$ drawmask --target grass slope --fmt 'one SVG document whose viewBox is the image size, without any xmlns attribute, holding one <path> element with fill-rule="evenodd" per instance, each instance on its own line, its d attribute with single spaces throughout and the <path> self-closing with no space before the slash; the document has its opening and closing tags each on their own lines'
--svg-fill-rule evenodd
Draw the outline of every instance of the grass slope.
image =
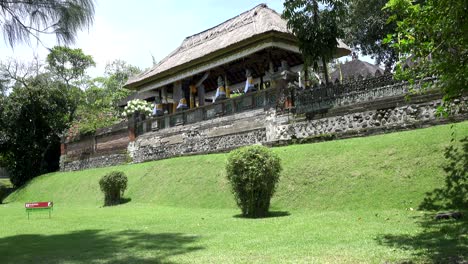
<svg viewBox="0 0 468 264">
<path fill-rule="evenodd" d="M 427 129 L 362 138 L 358 138 L 305 145 L 295 145 L 273 149 L 281 158 L 284 169 L 272 207 L 285 209 L 342 210 L 381 208 L 400 208 L 417 207 L 426 192 L 440 185 L 445 175 L 442 169 L 444 163 L 443 150 L 450 144 L 450 126 L 440 126 Z M 102 205 L 102 196 L 98 184 L 99 178 L 112 170 L 122 170 L 129 176 L 127 196 L 137 203 L 148 203 L 168 206 L 214 208 L 235 208 L 225 173 L 226 154 L 211 154 L 198 156 L 182 157 L 138 164 L 86 170 L 77 172 L 55 173 L 44 175 L 35 179 L 26 186 L 8 197 L 5 202 L 23 202 L 35 200 L 54 200 L 57 205 L 77 203 L 91 205 Z M 458 134 L 468 131 L 468 121 L 457 125 L 456 130 Z"/>
<path fill-rule="evenodd" d="M 445 126 L 370 137 L 274 148 L 282 159 L 284 170 L 272 205 L 275 217 L 254 220 L 235 217 L 239 212 L 234 203 L 224 172 L 225 154 L 183 157 L 145 163 L 74 172 L 43 175 L 9 196 L 0 207 L 0 263 L 46 262 L 51 263 L 92 263 L 217 262 L 236 263 L 265 262 L 376 263 L 413 260 L 417 262 L 456 261 L 468 258 L 467 220 L 434 222 L 428 212 L 415 210 L 428 192 L 443 185 L 445 175 L 442 167 L 446 162 L 442 153 L 450 143 L 451 134 L 454 130 L 458 139 L 468 135 L 468 122 L 456 124 L 455 129 Z M 111 170 L 123 170 L 129 177 L 128 190 L 125 195 L 132 201 L 116 207 L 101 208 L 103 198 L 98 185 L 98 179 Z M 52 220 L 40 214 L 27 221 L 21 202 L 53 199 L 56 206 Z"/>
</svg>

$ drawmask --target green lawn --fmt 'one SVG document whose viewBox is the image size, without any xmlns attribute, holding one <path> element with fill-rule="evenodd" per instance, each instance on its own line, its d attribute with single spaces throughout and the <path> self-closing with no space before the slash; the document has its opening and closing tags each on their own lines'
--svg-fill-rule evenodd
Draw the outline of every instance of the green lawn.
<svg viewBox="0 0 468 264">
<path fill-rule="evenodd" d="M 284 168 L 276 195 L 272 201 L 272 216 L 264 219 L 245 219 L 240 217 L 229 189 L 224 170 L 225 154 L 184 157 L 152 162 L 76 172 L 43 175 L 9 196 L 0 207 L 0 263 L 253 263 L 351 263 L 452 262 L 468 260 L 468 234 L 467 216 L 462 220 L 433 221 L 434 212 L 417 209 L 427 193 L 444 186 L 445 173 L 442 167 L 447 163 L 442 153 L 449 145 L 452 131 L 458 139 L 468 136 L 468 122 L 456 124 L 455 129 L 445 126 L 371 137 L 275 148 L 282 159 Z M 97 182 L 106 172 L 115 169 L 125 171 L 129 178 L 129 188 L 125 195 L 129 201 L 123 205 L 107 208 L 101 207 L 103 198 Z M 23 201 L 53 200 L 55 204 L 52 220 L 44 213 L 33 214 L 29 222 L 25 214 Z"/>
</svg>

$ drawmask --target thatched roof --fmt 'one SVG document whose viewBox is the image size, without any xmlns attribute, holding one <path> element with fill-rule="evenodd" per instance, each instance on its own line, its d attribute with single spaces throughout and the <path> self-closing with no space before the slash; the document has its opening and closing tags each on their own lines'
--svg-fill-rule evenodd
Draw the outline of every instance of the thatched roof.
<svg viewBox="0 0 468 264">
<path fill-rule="evenodd" d="M 207 70 L 209 68 L 206 64 L 211 63 L 213 64 L 209 66 L 218 66 L 222 63 L 226 63 L 239 58 L 241 56 L 248 56 L 257 50 L 251 49 L 253 44 L 258 45 L 268 37 L 271 44 L 265 47 L 273 47 L 277 46 L 293 52 L 299 53 L 296 39 L 287 28 L 287 24 L 286 20 L 282 19 L 280 14 L 269 8 L 265 4 L 261 4 L 251 9 L 214 27 L 194 35 L 187 37 L 178 48 L 171 53 L 151 69 L 138 75 L 127 81 L 125 88 L 135 89 L 154 81 L 150 87 L 143 90 L 153 89 Z M 339 40 L 339 51 L 345 50 L 348 55 L 349 48 Z M 225 56 L 236 51 L 242 54 L 236 57 Z M 278 39 L 272 40 L 273 35 Z M 277 43 L 284 41 L 281 45 Z M 284 45 L 285 42 L 291 46 Z M 180 74 L 185 71 L 187 74 Z M 238 51 L 243 48 L 243 52 Z M 216 63 L 211 62 L 218 60 Z"/>
<path fill-rule="evenodd" d="M 356 58 L 352 60 L 340 65 L 342 77 L 344 79 L 348 79 L 352 77 L 356 77 L 360 75 L 363 77 L 374 76 L 378 70 L 382 75 L 384 72 L 384 70 L 377 66 L 364 61 L 360 60 Z M 339 69 L 330 74 L 331 81 L 335 81 L 336 79 L 340 79 L 340 73 Z"/>
</svg>

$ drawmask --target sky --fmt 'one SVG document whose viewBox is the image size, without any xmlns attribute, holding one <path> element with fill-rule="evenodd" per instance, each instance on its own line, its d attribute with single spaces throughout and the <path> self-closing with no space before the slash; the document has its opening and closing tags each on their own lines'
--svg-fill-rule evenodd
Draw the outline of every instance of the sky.
<svg viewBox="0 0 468 264">
<path fill-rule="evenodd" d="M 94 23 L 89 29 L 78 33 L 77 42 L 69 47 L 76 48 L 81 48 L 85 54 L 93 56 L 97 66 L 87 72 L 94 77 L 103 75 L 106 64 L 118 59 L 123 60 L 142 69 L 152 67 L 153 56 L 157 62 L 161 60 L 180 45 L 184 38 L 215 26 L 229 19 L 262 3 L 266 3 L 270 7 L 279 13 L 283 12 L 282 0 L 171 0 L 96 0 Z M 16 59 L 28 61 L 35 55 L 44 60 L 48 53 L 47 49 L 33 41 L 30 45 L 24 44 L 16 45 L 13 49 L 4 41 L 0 41 L 0 59 L 4 60 L 10 57 Z M 40 38 L 46 47 L 51 48 L 57 44 L 54 36 L 44 36 Z"/>
</svg>

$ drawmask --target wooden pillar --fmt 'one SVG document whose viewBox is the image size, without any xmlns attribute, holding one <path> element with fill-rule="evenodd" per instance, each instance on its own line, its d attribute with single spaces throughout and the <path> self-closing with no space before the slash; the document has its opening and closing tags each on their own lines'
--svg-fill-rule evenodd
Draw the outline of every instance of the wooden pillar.
<svg viewBox="0 0 468 264">
<path fill-rule="evenodd" d="M 60 147 L 61 153 L 60 151 L 61 155 L 66 155 L 66 151 L 67 153 L 66 148 L 66 144 L 63 142 L 62 142 Z"/>
<path fill-rule="evenodd" d="M 167 98 L 167 88 L 166 86 L 162 88 L 161 91 L 161 99 L 162 99 L 161 103 L 166 104 L 168 103 Z"/>
<path fill-rule="evenodd" d="M 129 117 L 128 124 L 128 134 L 129 140 L 130 142 L 134 142 L 136 138 L 136 131 L 137 121 L 136 116 L 137 115 L 133 114 Z"/>
<path fill-rule="evenodd" d="M 195 105 L 195 94 L 197 91 L 196 86 L 193 84 L 192 83 L 189 87 L 190 97 L 189 95 L 190 99 L 189 97 L 190 104 L 189 102 L 189 108 L 193 108 L 197 107 Z"/>
<path fill-rule="evenodd" d="M 230 98 L 230 93 L 231 93 L 229 85 L 231 84 L 229 82 L 226 74 L 224 74 L 225 89 L 226 97 L 226 98 Z"/>
<path fill-rule="evenodd" d="M 133 126 L 129 126 L 128 131 L 129 133 L 128 134 L 129 140 L 130 142 L 134 142 L 136 138 L 135 127 Z"/>
<path fill-rule="evenodd" d="M 199 102 L 199 106 L 203 106 L 205 103 L 205 86 L 202 84 L 201 84 L 197 87 L 198 91 L 198 96 Z"/>
</svg>

